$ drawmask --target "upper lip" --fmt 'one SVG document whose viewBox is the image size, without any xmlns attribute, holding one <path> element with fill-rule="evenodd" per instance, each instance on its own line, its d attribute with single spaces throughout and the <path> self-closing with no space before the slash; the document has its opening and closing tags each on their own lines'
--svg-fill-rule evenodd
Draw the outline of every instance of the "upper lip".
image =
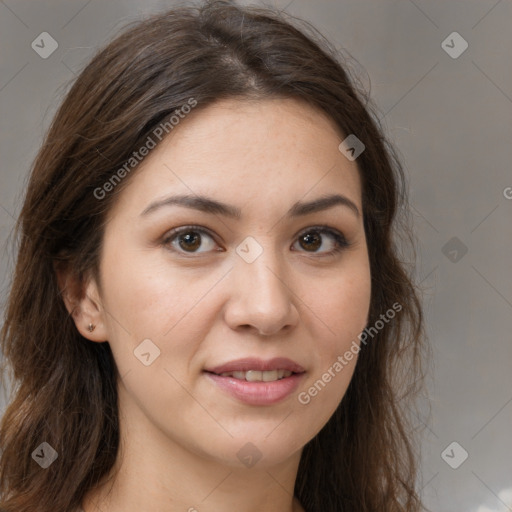
<svg viewBox="0 0 512 512">
<path fill-rule="evenodd" d="M 295 373 L 300 373 L 305 372 L 304 368 L 297 363 L 287 358 L 279 357 L 267 360 L 263 360 L 258 358 L 253 358 L 249 357 L 231 361 L 214 367 L 205 368 L 205 370 L 212 373 L 219 374 L 228 372 L 256 370 L 257 371 L 269 371 L 282 369 L 291 371 Z"/>
</svg>

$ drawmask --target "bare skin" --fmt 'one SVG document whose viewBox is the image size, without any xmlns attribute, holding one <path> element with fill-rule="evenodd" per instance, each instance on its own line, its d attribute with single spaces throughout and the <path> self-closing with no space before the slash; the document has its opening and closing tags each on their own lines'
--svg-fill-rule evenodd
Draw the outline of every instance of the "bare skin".
<svg viewBox="0 0 512 512">
<path fill-rule="evenodd" d="M 326 115 L 298 101 L 278 99 L 254 102 L 225 100 L 203 110 L 192 111 L 138 167 L 108 217 L 100 263 L 101 288 L 92 278 L 87 281 L 83 300 L 64 295 L 80 333 L 92 342 L 109 342 L 120 373 L 118 378 L 121 446 L 112 480 L 87 494 L 83 502 L 84 512 L 215 512 L 234 509 L 240 512 L 294 512 L 305 511 L 293 494 L 302 448 L 324 427 L 345 394 L 358 358 L 354 356 L 315 396 L 307 392 L 350 347 L 367 323 L 371 290 L 370 270 L 362 214 L 361 184 L 356 163 L 348 160 L 337 148 L 344 137 Z M 249 405 L 220 388 L 205 372 L 205 368 L 248 356 L 264 359 L 287 356 L 305 369 L 297 390 L 272 405 Z M 241 209 L 240 220 L 174 205 L 162 206 L 141 214 L 154 202 L 175 194 L 205 195 Z M 297 201 L 308 202 L 330 194 L 342 194 L 354 204 L 359 214 L 343 203 L 310 214 L 287 218 L 286 213 Z M 147 338 L 161 353 L 148 365 L 143 364 L 133 351 Z M 321 230 L 314 239 L 314 226 L 327 226 L 344 235 L 350 245 L 328 256 L 338 245 L 332 235 Z M 192 229 L 170 240 L 166 238 L 171 229 L 193 224 L 207 230 L 205 234 Z M 259 460 L 250 467 L 241 460 L 238 452 L 249 443 L 250 455 Z M 236 247 L 263 251 L 249 264 Z M 302 391 L 311 398 L 307 404 L 297 398 Z M 244 246 L 245 237 L 252 237 L 258 245 Z M 60 275 L 64 288 L 72 277 Z M 86 329 L 90 322 L 96 326 L 92 333 Z"/>
</svg>

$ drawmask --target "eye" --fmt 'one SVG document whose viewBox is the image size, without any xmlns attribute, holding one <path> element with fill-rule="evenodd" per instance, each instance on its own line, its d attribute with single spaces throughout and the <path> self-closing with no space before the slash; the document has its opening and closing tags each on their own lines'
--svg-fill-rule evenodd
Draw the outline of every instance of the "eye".
<svg viewBox="0 0 512 512">
<path fill-rule="evenodd" d="M 163 246 L 169 246 L 174 252 L 193 254 L 207 252 L 213 250 L 216 244 L 212 235 L 202 227 L 191 225 L 174 229 L 169 232 L 162 241 Z M 319 255 L 322 257 L 335 255 L 350 245 L 342 233 L 326 226 L 311 227 L 299 234 L 297 242 L 310 253 Z M 331 241 L 327 243 L 328 251 L 319 251 L 317 250 L 327 244 L 323 241 L 326 234 Z M 205 239 L 210 241 L 204 251 L 196 250 L 201 247 Z M 217 252 L 223 251 L 218 249 Z"/>
<path fill-rule="evenodd" d="M 177 228 L 168 233 L 163 242 L 164 245 L 171 245 L 171 249 L 180 252 L 176 247 L 175 241 L 184 252 L 192 254 L 198 252 L 207 252 L 209 251 L 197 251 L 196 249 L 202 245 L 204 235 L 214 243 L 209 245 L 212 247 L 216 245 L 212 237 L 205 229 L 195 226 L 186 226 L 179 228 Z"/>
<path fill-rule="evenodd" d="M 316 250 L 324 245 L 323 237 L 326 233 L 332 241 L 326 245 L 332 248 L 319 253 L 322 257 L 335 255 L 350 245 L 342 233 L 326 226 L 315 226 L 303 231 L 298 237 L 298 243 L 309 252 L 315 254 L 319 252 Z"/>
</svg>

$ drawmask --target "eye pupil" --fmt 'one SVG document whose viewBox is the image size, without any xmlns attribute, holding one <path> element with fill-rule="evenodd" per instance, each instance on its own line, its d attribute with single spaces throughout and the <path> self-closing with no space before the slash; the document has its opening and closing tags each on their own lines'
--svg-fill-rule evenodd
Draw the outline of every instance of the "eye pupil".
<svg viewBox="0 0 512 512">
<path fill-rule="evenodd" d="M 200 245 L 200 240 L 201 238 L 199 234 L 195 232 L 189 232 L 185 234 L 184 234 L 179 237 L 179 244 L 181 248 L 185 250 L 190 249 L 194 250 L 198 248 Z M 192 239 L 196 242 L 193 246 L 191 245 L 187 245 Z M 186 240 L 185 245 L 186 243 L 185 247 L 181 241 Z M 195 233 L 192 236 L 191 233 Z"/>
<path fill-rule="evenodd" d="M 321 245 L 321 238 L 318 234 L 317 232 L 311 232 L 301 237 L 301 242 L 305 240 L 308 245 L 306 246 L 315 250 L 319 248 Z M 313 241 L 313 245 L 309 245 L 311 241 L 312 243 Z"/>
</svg>

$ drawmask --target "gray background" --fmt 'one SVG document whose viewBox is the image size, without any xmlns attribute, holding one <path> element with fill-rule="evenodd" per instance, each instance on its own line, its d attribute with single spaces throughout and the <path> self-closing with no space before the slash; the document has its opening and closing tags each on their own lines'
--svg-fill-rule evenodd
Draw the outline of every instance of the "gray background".
<svg viewBox="0 0 512 512">
<path fill-rule="evenodd" d="M 510 163 L 512 159 L 512 2 L 508 0 L 453 1 L 417 0 L 324 0 L 320 1 L 290 0 L 271 3 L 311 22 L 338 48 L 346 49 L 359 62 L 352 64 L 378 106 L 389 137 L 399 149 L 409 180 L 415 227 L 419 245 L 417 276 L 424 290 L 427 330 L 433 349 L 434 359 L 417 426 L 424 428 L 421 488 L 425 503 L 434 511 L 502 512 L 512 510 L 512 395 L 511 348 L 512 316 L 511 227 L 512 199 Z M 20 205 L 27 172 L 65 89 L 97 47 L 105 44 L 124 23 L 173 5 L 170 1 L 119 0 L 110 2 L 65 0 L 51 1 L 6 0 L 0 3 L 0 152 L 1 156 L 0 241 L 4 247 Z M 48 59 L 42 59 L 30 45 L 45 30 L 57 40 L 59 47 Z M 459 57 L 451 58 L 441 44 L 455 30 L 470 45 Z M 3 305 L 13 265 L 12 250 L 3 249 L 0 272 Z M 444 457 L 455 466 L 465 449 L 470 456 L 455 470 L 440 455 L 454 440 L 458 445 Z M 458 50 L 459 42 L 446 42 Z"/>
</svg>

